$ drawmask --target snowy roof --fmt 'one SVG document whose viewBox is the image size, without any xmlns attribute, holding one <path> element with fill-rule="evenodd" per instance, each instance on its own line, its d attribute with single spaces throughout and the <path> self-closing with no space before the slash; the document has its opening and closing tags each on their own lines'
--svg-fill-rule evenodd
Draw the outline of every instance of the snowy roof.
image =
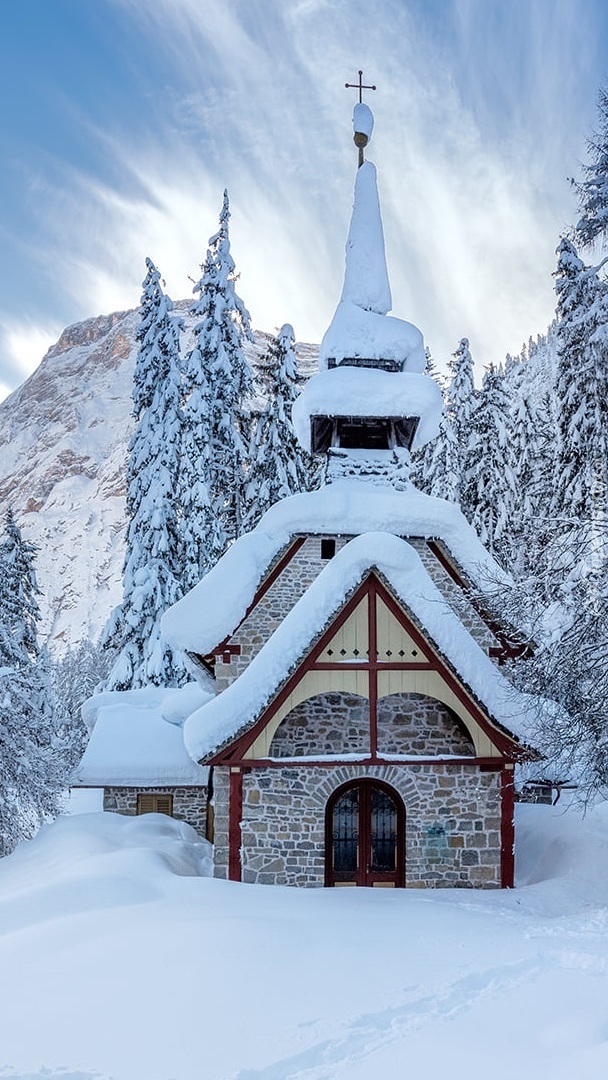
<svg viewBox="0 0 608 1080">
<path fill-rule="evenodd" d="M 416 327 L 405 321 L 386 315 L 392 306 L 392 301 L 385 256 L 384 240 L 377 185 L 376 168 L 372 162 L 367 161 L 358 169 L 355 183 L 354 202 L 346 248 L 344 284 L 338 308 L 321 344 L 319 360 L 321 369 L 327 366 L 327 360 L 332 357 L 339 361 L 347 357 L 394 360 L 400 362 L 408 371 L 423 372 L 426 365 L 426 359 L 422 335 Z"/>
<path fill-rule="evenodd" d="M 404 492 L 373 486 L 359 480 L 341 480 L 316 491 L 295 495 L 282 500 L 267 511 L 253 531 L 239 538 L 200 583 L 165 613 L 162 620 L 162 633 L 172 647 L 207 655 L 238 626 L 252 602 L 258 587 L 276 556 L 295 535 L 310 534 L 354 536 L 368 532 L 382 531 L 405 537 L 442 540 L 461 568 L 481 590 L 489 582 L 510 585 L 511 579 L 487 552 L 474 531 L 455 504 L 426 495 L 413 488 Z"/>
<path fill-rule="evenodd" d="M 412 372 L 394 373 L 372 368 L 338 367 L 320 373 L 308 382 L 292 407 L 292 419 L 298 440 L 309 451 L 311 442 L 310 421 L 311 416 L 421 417 L 413 444 L 414 448 L 423 445 L 437 436 L 443 407 L 442 395 L 438 385 L 428 376 Z"/>
<path fill-rule="evenodd" d="M 371 568 L 377 568 L 392 587 L 396 595 L 413 614 L 477 699 L 497 722 L 526 742 L 532 721 L 538 710 L 537 700 L 516 691 L 471 636 L 431 580 L 415 550 L 406 541 L 385 533 L 367 533 L 349 542 L 329 562 L 237 680 L 188 718 L 184 726 L 184 740 L 191 755 L 198 760 L 208 757 L 247 728 L 259 715 L 332 617 Z"/>
<path fill-rule="evenodd" d="M 92 696 L 83 707 L 83 718 L 91 732 L 88 744 L 73 781 L 75 786 L 114 785 L 142 786 L 169 785 L 181 786 L 207 784 L 208 770 L 193 762 L 184 745 L 182 725 L 187 715 L 213 696 L 203 691 L 195 682 L 179 689 L 151 687 L 137 690 L 108 692 Z"/>
</svg>

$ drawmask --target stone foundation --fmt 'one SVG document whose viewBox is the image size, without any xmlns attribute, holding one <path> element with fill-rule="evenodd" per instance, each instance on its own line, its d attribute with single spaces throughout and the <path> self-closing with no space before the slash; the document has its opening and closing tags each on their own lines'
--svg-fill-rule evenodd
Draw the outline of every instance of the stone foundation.
<svg viewBox="0 0 608 1080">
<path fill-rule="evenodd" d="M 137 815 L 137 794 L 169 794 L 173 796 L 173 817 L 190 825 L 204 838 L 206 837 L 207 787 L 186 786 L 182 787 L 105 787 L 104 792 L 103 809 L 127 815 Z"/>
<path fill-rule="evenodd" d="M 501 793 L 499 772 L 483 772 L 475 765 L 406 765 L 373 766 L 343 765 L 333 767 L 290 765 L 282 767 L 255 767 L 243 773 L 243 803 L 241 849 L 243 882 L 315 887 L 324 885 L 326 805 L 333 792 L 345 782 L 365 777 L 383 780 L 400 794 L 406 808 L 406 887 L 442 887 L 495 888 L 501 885 Z M 228 853 L 229 767 L 217 767 L 214 771 L 215 837 L 215 877 L 228 877 Z"/>
</svg>

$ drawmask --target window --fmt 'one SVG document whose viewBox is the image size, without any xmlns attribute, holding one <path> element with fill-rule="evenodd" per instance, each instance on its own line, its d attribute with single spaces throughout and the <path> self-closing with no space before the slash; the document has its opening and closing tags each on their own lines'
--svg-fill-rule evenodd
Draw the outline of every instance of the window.
<svg viewBox="0 0 608 1080">
<path fill-rule="evenodd" d="M 334 557 L 336 549 L 336 541 L 333 539 L 321 539 L 321 560 L 328 560 Z"/>
<path fill-rule="evenodd" d="M 136 812 L 138 815 L 148 813 L 162 813 L 173 817 L 173 796 L 170 794 L 157 794 L 153 793 L 149 794 L 138 793 L 137 798 L 137 807 Z"/>
</svg>

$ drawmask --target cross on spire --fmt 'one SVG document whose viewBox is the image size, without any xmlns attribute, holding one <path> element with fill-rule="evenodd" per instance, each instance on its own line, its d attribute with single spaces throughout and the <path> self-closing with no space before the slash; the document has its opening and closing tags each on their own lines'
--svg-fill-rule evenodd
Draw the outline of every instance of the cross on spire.
<svg viewBox="0 0 608 1080">
<path fill-rule="evenodd" d="M 352 84 L 346 83 L 344 88 L 353 88 L 358 89 L 359 93 L 359 103 L 362 103 L 362 90 L 365 89 L 375 90 L 378 88 L 374 85 L 364 85 L 362 82 L 363 72 L 359 69 L 358 74 L 359 80 L 357 84 Z"/>
</svg>

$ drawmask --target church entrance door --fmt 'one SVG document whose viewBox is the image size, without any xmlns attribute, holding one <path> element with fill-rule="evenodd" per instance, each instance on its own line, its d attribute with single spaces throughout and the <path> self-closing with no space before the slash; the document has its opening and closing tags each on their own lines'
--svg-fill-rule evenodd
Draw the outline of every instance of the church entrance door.
<svg viewBox="0 0 608 1080">
<path fill-rule="evenodd" d="M 368 779 L 363 779 L 344 785 L 333 794 L 327 806 L 326 829 L 326 886 L 362 886 L 405 887 L 405 812 L 401 798 L 389 785 Z"/>
</svg>

